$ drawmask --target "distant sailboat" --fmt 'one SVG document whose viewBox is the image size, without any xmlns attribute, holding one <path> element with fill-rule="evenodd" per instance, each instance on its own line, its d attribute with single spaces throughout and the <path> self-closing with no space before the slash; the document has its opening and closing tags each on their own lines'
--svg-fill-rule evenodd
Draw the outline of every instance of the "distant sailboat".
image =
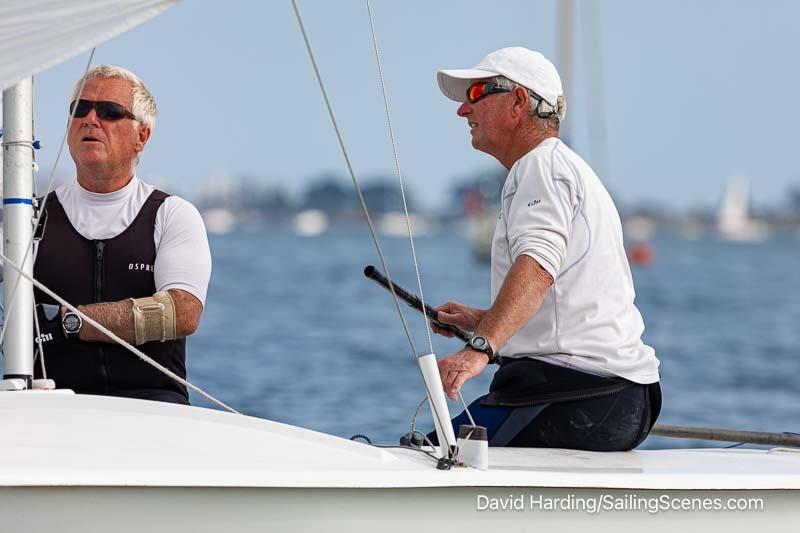
<svg viewBox="0 0 800 533">
<path fill-rule="evenodd" d="M 769 234 L 769 227 L 765 222 L 750 218 L 749 211 L 749 185 L 746 179 L 742 178 L 729 179 L 717 218 L 717 229 L 721 238 L 729 241 L 756 242 L 765 240 Z"/>
<path fill-rule="evenodd" d="M 295 215 L 292 221 L 292 226 L 295 234 L 302 236 L 315 236 L 323 234 L 328 230 L 329 224 L 328 217 L 323 210 L 315 209 L 307 209 Z"/>
<path fill-rule="evenodd" d="M 224 235 L 232 233 L 236 228 L 238 224 L 238 217 L 232 210 L 220 207 L 204 210 L 202 214 L 208 233 L 219 235 Z"/>
</svg>

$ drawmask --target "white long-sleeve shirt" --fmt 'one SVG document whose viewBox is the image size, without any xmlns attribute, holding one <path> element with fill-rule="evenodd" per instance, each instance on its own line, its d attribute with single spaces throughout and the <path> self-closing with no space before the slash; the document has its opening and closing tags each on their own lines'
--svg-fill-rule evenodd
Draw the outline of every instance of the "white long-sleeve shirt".
<svg viewBox="0 0 800 533">
<path fill-rule="evenodd" d="M 653 349 L 642 342 L 643 320 L 634 303 L 635 296 L 632 278 L 624 247 L 620 218 L 611 197 L 591 168 L 559 139 L 549 137 L 513 165 L 503 186 L 501 211 L 495 230 L 492 247 L 492 302 L 496 298 L 503 282 L 514 261 L 523 254 L 534 258 L 555 279 L 538 311 L 498 352 L 503 357 L 532 357 L 602 375 L 619 376 L 643 384 L 659 381 L 659 362 Z"/>
</svg>

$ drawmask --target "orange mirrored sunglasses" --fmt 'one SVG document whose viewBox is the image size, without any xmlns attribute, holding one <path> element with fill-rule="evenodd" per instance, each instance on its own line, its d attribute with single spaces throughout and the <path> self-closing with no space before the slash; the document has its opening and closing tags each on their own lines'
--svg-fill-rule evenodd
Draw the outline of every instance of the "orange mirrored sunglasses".
<svg viewBox="0 0 800 533">
<path fill-rule="evenodd" d="M 480 81 L 473 84 L 467 89 L 466 94 L 467 101 L 473 104 L 485 97 L 491 94 L 500 93 L 506 93 L 511 92 L 511 89 L 498 86 L 497 84 L 493 82 Z"/>
</svg>

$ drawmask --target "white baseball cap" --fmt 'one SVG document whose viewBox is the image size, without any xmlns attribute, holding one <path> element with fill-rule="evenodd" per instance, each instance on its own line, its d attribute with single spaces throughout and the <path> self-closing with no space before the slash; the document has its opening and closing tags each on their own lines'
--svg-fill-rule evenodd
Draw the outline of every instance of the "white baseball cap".
<svg viewBox="0 0 800 533">
<path fill-rule="evenodd" d="M 525 87 L 538 95 L 555 108 L 557 108 L 557 98 L 563 95 L 561 79 L 554 65 L 539 52 L 529 50 L 522 47 L 507 47 L 493 52 L 484 57 L 476 66 L 470 69 L 443 70 L 437 71 L 437 79 L 440 89 L 445 96 L 457 102 L 465 102 L 467 89 L 476 81 L 501 75 Z"/>
</svg>

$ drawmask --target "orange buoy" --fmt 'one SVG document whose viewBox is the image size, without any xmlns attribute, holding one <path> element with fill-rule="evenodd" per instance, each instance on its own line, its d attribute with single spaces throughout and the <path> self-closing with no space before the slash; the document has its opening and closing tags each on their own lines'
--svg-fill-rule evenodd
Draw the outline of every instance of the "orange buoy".
<svg viewBox="0 0 800 533">
<path fill-rule="evenodd" d="M 643 242 L 635 243 L 629 246 L 627 252 L 628 257 L 631 264 L 639 266 L 647 266 L 651 265 L 654 259 L 654 248 L 649 243 Z"/>
</svg>

